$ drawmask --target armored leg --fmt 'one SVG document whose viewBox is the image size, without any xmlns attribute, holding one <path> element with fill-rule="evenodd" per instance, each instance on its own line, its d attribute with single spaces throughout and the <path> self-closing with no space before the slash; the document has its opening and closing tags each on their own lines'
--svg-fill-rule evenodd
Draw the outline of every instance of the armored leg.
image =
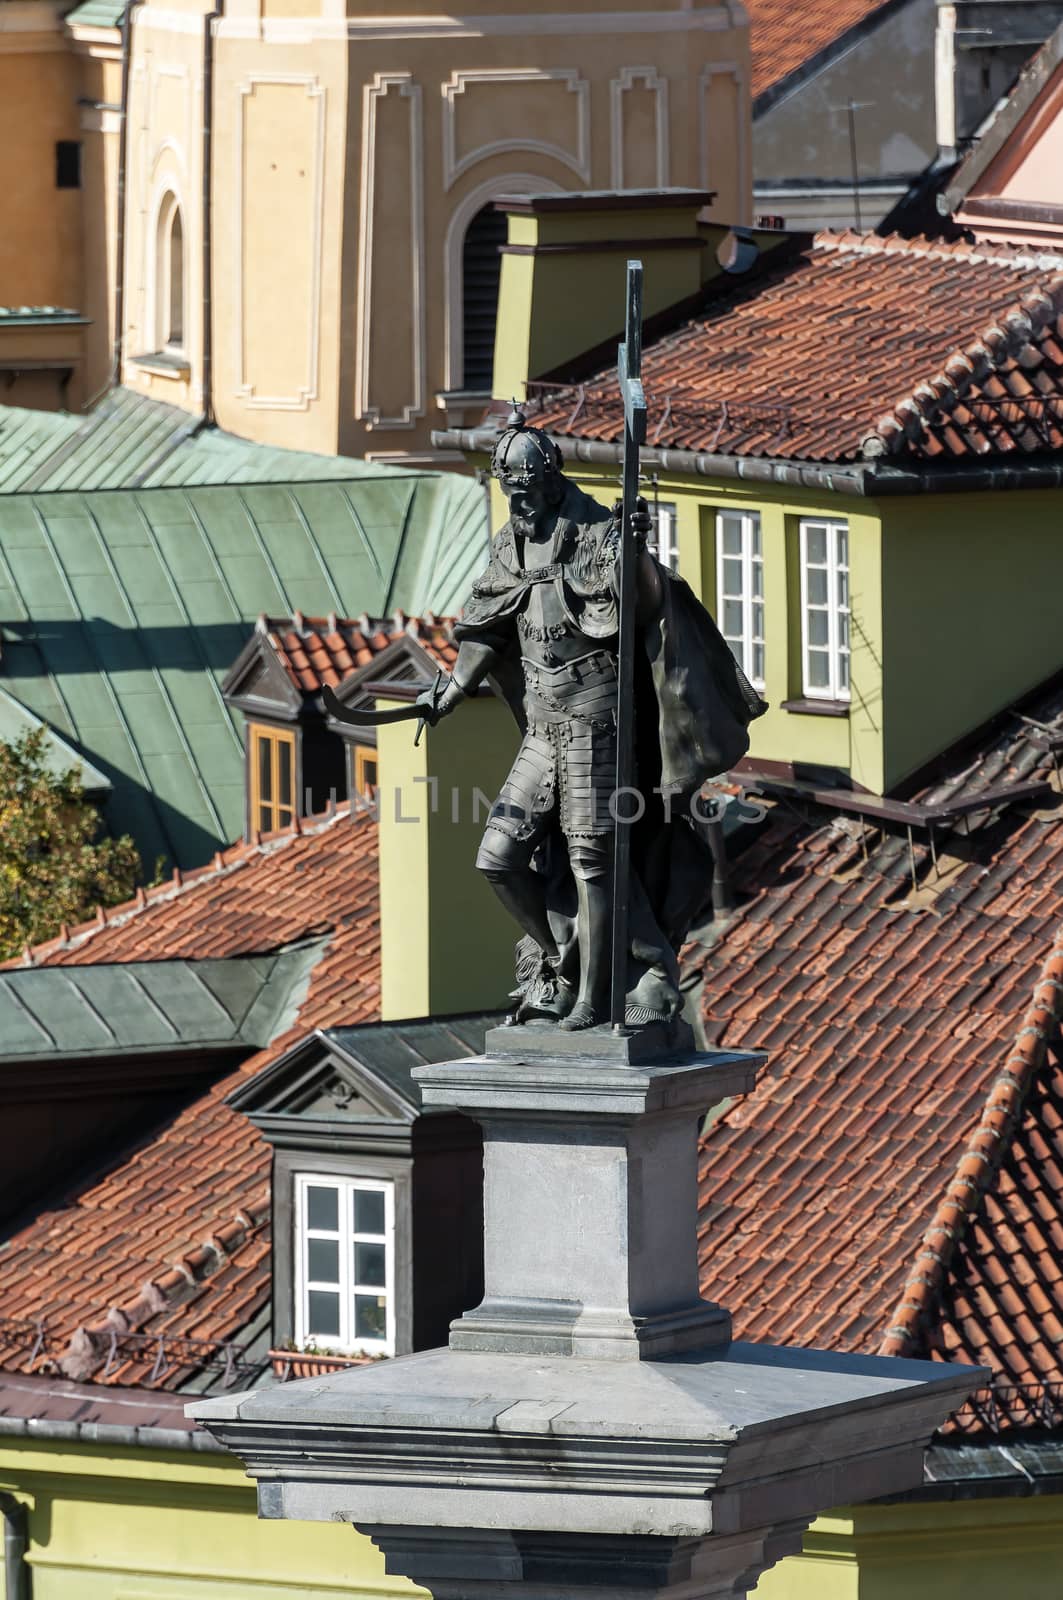
<svg viewBox="0 0 1063 1600">
<path fill-rule="evenodd" d="M 476 867 L 483 873 L 506 910 L 518 924 L 539 946 L 548 961 L 557 962 L 559 953 L 549 922 L 543 880 L 529 865 L 538 841 L 538 835 L 525 839 L 519 839 L 488 825 L 477 856 Z"/>
<path fill-rule="evenodd" d="M 611 838 L 604 836 L 569 841 L 569 857 L 576 885 L 578 908 L 578 936 L 580 963 L 580 985 L 576 1003 L 561 1026 L 569 1030 L 586 1028 L 605 1020 L 608 1010 L 611 946 L 611 877 L 612 855 Z"/>
</svg>

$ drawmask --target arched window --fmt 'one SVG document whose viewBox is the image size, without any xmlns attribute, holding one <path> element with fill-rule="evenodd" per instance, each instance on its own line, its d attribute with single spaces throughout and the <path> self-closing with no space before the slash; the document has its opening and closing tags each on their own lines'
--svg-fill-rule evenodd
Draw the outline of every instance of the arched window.
<svg viewBox="0 0 1063 1600">
<path fill-rule="evenodd" d="M 161 350 L 183 350 L 185 338 L 185 272 L 183 222 L 180 206 L 175 196 L 171 193 L 165 196 L 159 210 L 156 243 L 156 323 L 157 348 Z"/>
<path fill-rule="evenodd" d="M 507 219 L 503 212 L 488 203 L 473 217 L 466 231 L 463 248 L 463 390 L 490 393 L 492 386 L 495 333 L 501 266 L 500 247 L 506 243 Z"/>
</svg>

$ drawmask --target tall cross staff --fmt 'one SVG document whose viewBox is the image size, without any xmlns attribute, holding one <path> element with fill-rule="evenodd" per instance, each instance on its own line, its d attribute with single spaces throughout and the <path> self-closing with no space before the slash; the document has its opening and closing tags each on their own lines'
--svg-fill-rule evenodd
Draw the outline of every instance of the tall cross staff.
<svg viewBox="0 0 1063 1600">
<path fill-rule="evenodd" d="M 618 351 L 618 378 L 624 405 L 623 488 L 619 565 L 619 616 L 616 780 L 614 798 L 615 836 L 612 907 L 612 954 L 610 1020 L 615 1031 L 622 1030 L 626 1022 L 628 923 L 630 879 L 630 823 L 621 819 L 621 804 L 628 799 L 634 774 L 634 649 L 636 572 L 638 554 L 632 522 L 639 489 L 639 447 L 646 439 L 646 405 L 641 378 L 642 336 L 642 262 L 628 261 L 625 338 Z"/>
</svg>

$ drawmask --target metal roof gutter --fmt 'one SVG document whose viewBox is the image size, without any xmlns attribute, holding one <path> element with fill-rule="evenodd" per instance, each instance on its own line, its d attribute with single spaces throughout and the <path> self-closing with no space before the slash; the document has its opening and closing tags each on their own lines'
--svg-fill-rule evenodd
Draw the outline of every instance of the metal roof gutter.
<svg viewBox="0 0 1063 1600">
<path fill-rule="evenodd" d="M 793 488 L 825 489 L 830 492 L 860 496 L 868 492 L 864 485 L 869 470 L 861 465 L 848 466 L 752 457 L 741 457 L 667 448 L 642 448 L 641 461 L 645 467 L 709 477 L 728 477 L 756 483 L 778 483 Z M 434 448 L 464 453 L 491 453 L 499 433 L 490 427 L 472 430 L 458 429 L 434 431 L 431 437 Z M 621 460 L 621 444 L 558 436 L 567 459 L 616 466 Z"/>
<path fill-rule="evenodd" d="M 136 1447 L 227 1454 L 203 1428 L 170 1428 L 126 1423 L 118 1424 L 39 1418 L 0 1416 L 0 1438 L 13 1436 L 50 1441 L 74 1442 L 122 1447 Z"/>
<path fill-rule="evenodd" d="M 1004 465 L 945 466 L 911 469 L 875 463 L 830 463 L 730 455 L 666 448 L 643 448 L 640 459 L 646 468 L 698 476 L 732 478 L 743 482 L 776 484 L 793 489 L 808 489 L 850 496 L 876 497 L 926 493 L 955 493 L 1063 487 L 1063 462 L 1015 462 Z M 495 428 L 434 430 L 431 437 L 434 448 L 465 454 L 491 454 L 499 434 Z M 620 464 L 622 445 L 556 434 L 568 460 L 613 466 Z"/>
</svg>

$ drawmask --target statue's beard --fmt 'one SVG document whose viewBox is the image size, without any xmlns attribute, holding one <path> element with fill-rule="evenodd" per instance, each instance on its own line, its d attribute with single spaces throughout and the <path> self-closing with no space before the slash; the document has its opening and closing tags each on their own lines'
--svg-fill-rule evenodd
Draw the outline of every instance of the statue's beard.
<svg viewBox="0 0 1063 1600">
<path fill-rule="evenodd" d="M 513 514 L 510 519 L 513 530 L 517 535 L 526 538 L 534 538 L 536 531 L 535 523 L 526 517 Z"/>
</svg>

